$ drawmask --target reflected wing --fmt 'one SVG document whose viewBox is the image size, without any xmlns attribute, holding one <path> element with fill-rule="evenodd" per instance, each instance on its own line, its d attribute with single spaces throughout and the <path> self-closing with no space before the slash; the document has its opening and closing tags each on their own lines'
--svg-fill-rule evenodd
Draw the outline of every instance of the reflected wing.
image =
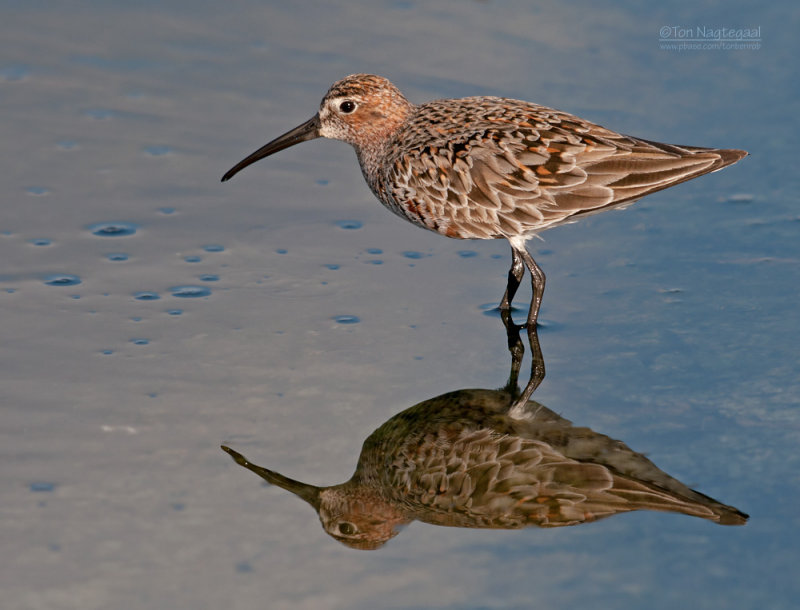
<svg viewBox="0 0 800 610">
<path fill-rule="evenodd" d="M 640 480 L 616 472 L 600 463 L 579 461 L 568 458 L 546 443 L 509 435 L 499 435 L 488 429 L 459 432 L 455 439 L 446 431 L 439 433 L 439 439 L 427 439 L 425 453 L 404 456 L 414 460 L 394 464 L 402 478 L 396 487 L 405 506 L 414 509 L 414 518 L 431 523 L 464 527 L 499 528 L 517 528 L 526 526 L 557 527 L 593 521 L 619 513 L 643 509 L 676 512 L 708 519 L 724 524 L 743 524 L 747 518 L 737 510 L 687 488 L 684 493 L 666 489 L 653 482 Z"/>
</svg>

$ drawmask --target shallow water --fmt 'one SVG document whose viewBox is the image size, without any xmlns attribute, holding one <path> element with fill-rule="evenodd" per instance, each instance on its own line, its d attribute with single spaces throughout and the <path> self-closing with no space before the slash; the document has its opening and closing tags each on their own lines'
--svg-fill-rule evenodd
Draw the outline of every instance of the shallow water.
<svg viewBox="0 0 800 610">
<path fill-rule="evenodd" d="M 664 2 L 643 17 L 641 7 L 515 3 L 171 3 L 2 3 L 0 73 L 4 193 L 0 224 L 0 383 L 4 549 L 0 577 L 4 608 L 521 608 L 586 604 L 612 608 L 792 608 L 796 601 L 799 408 L 797 287 L 800 283 L 800 229 L 793 144 L 797 133 L 794 4 L 695 8 Z M 509 256 L 505 243 L 450 241 L 407 224 L 375 203 L 346 144 L 319 140 L 284 151 L 222 185 L 220 175 L 250 151 L 311 116 L 331 81 L 362 70 L 389 76 L 413 101 L 488 93 L 535 100 L 647 139 L 747 149 L 752 155 L 734 166 L 646 198 L 634 206 L 547 232 L 529 246 L 548 277 L 539 333 L 548 375 L 532 398 L 566 419 L 626 444 L 686 485 L 751 515 L 744 527 L 725 527 L 692 517 L 643 510 L 576 527 L 511 531 L 450 528 L 414 522 L 377 552 L 352 551 L 326 535 L 311 508 L 281 489 L 264 487 L 218 448 L 223 443 L 286 476 L 320 486 L 343 482 L 352 474 L 365 438 L 394 414 L 432 397 L 463 388 L 493 389 L 505 385 L 510 363 L 505 332 L 493 309 L 502 294 Z M 659 29 L 663 26 L 761 28 L 761 49 L 678 51 L 659 46 Z"/>
</svg>

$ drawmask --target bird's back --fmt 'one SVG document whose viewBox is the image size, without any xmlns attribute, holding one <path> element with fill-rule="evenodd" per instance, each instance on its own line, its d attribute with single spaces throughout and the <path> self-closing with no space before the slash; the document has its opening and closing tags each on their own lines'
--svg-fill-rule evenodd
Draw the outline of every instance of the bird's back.
<svg viewBox="0 0 800 610">
<path fill-rule="evenodd" d="M 526 238 L 537 232 L 587 214 L 630 203 L 646 195 L 729 165 L 747 154 L 743 151 L 670 145 L 625 136 L 561 111 L 527 102 L 493 97 L 436 100 L 417 106 L 399 130 L 385 142 L 383 153 L 373 168 L 363 168 L 371 187 L 386 206 L 420 226 L 456 238 Z"/>
</svg>

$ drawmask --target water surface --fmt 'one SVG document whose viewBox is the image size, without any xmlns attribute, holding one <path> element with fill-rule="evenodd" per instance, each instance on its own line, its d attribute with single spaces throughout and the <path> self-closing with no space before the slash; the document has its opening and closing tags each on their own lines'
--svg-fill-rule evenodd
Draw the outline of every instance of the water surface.
<svg viewBox="0 0 800 610">
<path fill-rule="evenodd" d="M 796 602 L 799 413 L 797 289 L 800 251 L 794 136 L 797 132 L 796 7 L 790 3 L 694 7 L 667 1 L 642 13 L 642 6 L 516 2 L 162 3 L 86 2 L 69 4 L 2 3 L 0 85 L 4 116 L 2 210 L 0 214 L 0 383 L 4 549 L 0 581 L 6 608 L 519 608 L 586 605 L 611 608 L 794 608 Z M 324 534 L 312 509 L 278 488 L 263 486 L 218 449 L 222 443 L 285 475 L 320 486 L 347 480 L 369 433 L 409 406 L 461 388 L 497 389 L 508 379 L 506 334 L 491 310 L 502 294 L 510 254 L 501 242 L 457 242 L 420 230 L 383 210 L 366 188 L 351 150 L 343 143 L 318 140 L 283 152 L 223 185 L 219 177 L 244 155 L 312 115 L 330 82 L 356 71 L 387 75 L 414 101 L 488 93 L 527 99 L 576 113 L 624 133 L 683 144 L 743 148 L 752 155 L 735 166 L 647 198 L 634 206 L 547 232 L 529 246 L 548 276 L 540 334 L 548 375 L 532 397 L 563 418 L 627 444 L 681 483 L 751 515 L 747 525 L 732 528 L 684 515 L 639 511 L 576 527 L 506 531 L 438 527 L 416 521 L 377 552 L 348 549 Z M 659 42 L 662 26 L 762 28 L 760 49 L 678 51 Z"/>
</svg>

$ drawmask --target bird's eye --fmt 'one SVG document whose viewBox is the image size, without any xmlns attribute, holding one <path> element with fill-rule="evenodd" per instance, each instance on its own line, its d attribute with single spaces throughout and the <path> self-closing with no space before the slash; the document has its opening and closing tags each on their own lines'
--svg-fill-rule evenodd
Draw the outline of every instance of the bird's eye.
<svg viewBox="0 0 800 610">
<path fill-rule="evenodd" d="M 345 100 L 340 103 L 339 109 L 342 113 L 347 114 L 352 113 L 356 108 L 356 103 L 350 100 Z"/>
<path fill-rule="evenodd" d="M 354 524 L 347 522 L 341 522 L 338 526 L 339 533 L 346 536 L 351 536 L 357 533 L 357 528 Z"/>
</svg>

